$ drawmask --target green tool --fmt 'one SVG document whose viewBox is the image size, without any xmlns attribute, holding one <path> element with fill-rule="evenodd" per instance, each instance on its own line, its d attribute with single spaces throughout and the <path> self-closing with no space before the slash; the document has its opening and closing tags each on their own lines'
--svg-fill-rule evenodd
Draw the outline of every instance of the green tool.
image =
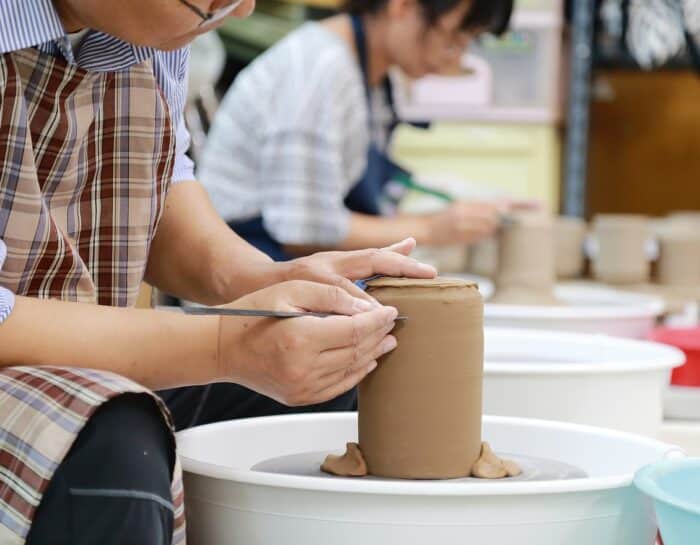
<svg viewBox="0 0 700 545">
<path fill-rule="evenodd" d="M 428 195 L 433 196 L 449 203 L 453 203 L 457 200 L 450 194 L 439 190 L 428 187 L 415 181 L 415 180 L 411 174 L 405 172 L 401 172 L 394 176 L 393 180 L 399 183 L 406 188 L 412 190 Z M 502 226 L 508 226 L 513 225 L 518 222 L 511 214 L 505 213 L 501 213 L 500 218 L 500 222 Z"/>
<path fill-rule="evenodd" d="M 415 181 L 409 173 L 401 172 L 392 179 L 404 186 L 405 188 L 413 190 L 436 197 L 447 202 L 453 202 L 457 199 L 447 193 L 436 189 L 430 188 Z"/>
</svg>

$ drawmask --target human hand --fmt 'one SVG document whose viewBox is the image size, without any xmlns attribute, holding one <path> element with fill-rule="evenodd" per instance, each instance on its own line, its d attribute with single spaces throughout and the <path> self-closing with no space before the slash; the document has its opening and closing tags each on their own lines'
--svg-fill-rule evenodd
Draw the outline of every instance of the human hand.
<svg viewBox="0 0 700 545">
<path fill-rule="evenodd" d="M 540 211 L 544 209 L 544 204 L 542 201 L 535 199 L 510 198 L 506 199 L 500 199 L 495 201 L 503 213 L 522 211 L 524 212 L 529 211 Z"/>
<path fill-rule="evenodd" d="M 474 243 L 493 235 L 500 225 L 503 214 L 509 210 L 509 206 L 505 202 L 481 201 L 456 201 L 441 212 L 425 216 L 429 244 L 438 245 L 458 244 L 462 243 L 467 244 Z"/>
<path fill-rule="evenodd" d="M 390 334 L 398 311 L 392 307 L 374 306 L 366 300 L 351 296 L 343 287 L 298 280 L 283 283 L 252 293 L 231 304 L 237 308 L 244 308 L 289 311 L 311 311 L 337 313 L 341 315 L 324 318 L 306 317 L 287 319 L 261 318 L 221 317 L 219 328 L 218 366 L 221 380 L 236 382 L 290 406 L 309 405 L 332 399 L 354 387 L 375 368 L 379 357 L 395 348 L 397 340 Z"/>
<path fill-rule="evenodd" d="M 400 276 L 418 278 L 433 278 L 438 274 L 434 267 L 419 262 L 409 256 L 417 244 L 413 238 L 409 238 L 385 248 L 350 251 L 335 251 L 323 252 L 278 264 L 284 268 L 284 280 L 301 279 L 341 287 L 353 296 L 363 299 L 373 301 L 371 297 L 353 283 L 353 281 L 377 275 Z"/>
</svg>

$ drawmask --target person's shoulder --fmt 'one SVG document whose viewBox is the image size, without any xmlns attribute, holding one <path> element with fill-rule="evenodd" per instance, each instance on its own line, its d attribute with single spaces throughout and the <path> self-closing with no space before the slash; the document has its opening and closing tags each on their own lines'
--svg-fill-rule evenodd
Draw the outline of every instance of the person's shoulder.
<svg viewBox="0 0 700 545">
<path fill-rule="evenodd" d="M 150 50 L 147 48 L 133 48 L 145 57 L 147 53 L 152 52 L 151 60 L 153 64 L 154 71 L 157 77 L 182 82 L 186 80 L 191 51 L 190 45 L 179 49 L 166 51 L 156 50 Z"/>
<path fill-rule="evenodd" d="M 350 117 L 355 110 L 364 106 L 364 94 L 360 68 L 348 44 L 339 36 L 320 23 L 310 22 L 304 24 L 269 49 L 238 74 L 222 102 L 221 110 L 237 122 L 255 117 L 261 131 L 328 131 L 341 120 Z"/>
<path fill-rule="evenodd" d="M 337 54 L 349 54 L 348 46 L 342 38 L 321 22 L 307 22 L 301 26 L 287 37 L 290 41 L 298 41 L 304 43 L 308 49 L 314 48 L 317 49 L 320 47 L 324 50 L 334 51 Z"/>
<path fill-rule="evenodd" d="M 292 72 L 305 78 L 317 70 L 322 70 L 330 77 L 339 77 L 351 69 L 355 63 L 354 57 L 347 44 L 337 35 L 320 23 L 316 22 L 308 22 L 291 33 L 266 52 L 261 58 L 262 62 L 269 65 L 276 65 L 277 70 L 282 70 L 288 73 Z"/>
</svg>

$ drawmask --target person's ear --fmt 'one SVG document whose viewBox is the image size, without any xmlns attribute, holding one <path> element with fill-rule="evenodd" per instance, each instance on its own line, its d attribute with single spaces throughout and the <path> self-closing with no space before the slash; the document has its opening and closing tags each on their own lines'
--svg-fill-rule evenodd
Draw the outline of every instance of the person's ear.
<svg viewBox="0 0 700 545">
<path fill-rule="evenodd" d="M 419 9 L 418 0 L 388 0 L 387 7 L 387 13 L 390 18 L 395 19 L 402 19 Z"/>
</svg>

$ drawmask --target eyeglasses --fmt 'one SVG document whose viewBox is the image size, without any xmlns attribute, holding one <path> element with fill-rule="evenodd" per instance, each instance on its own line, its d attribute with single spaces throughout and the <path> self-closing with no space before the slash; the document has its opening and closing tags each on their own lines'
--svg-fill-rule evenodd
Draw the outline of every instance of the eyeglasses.
<svg viewBox="0 0 700 545">
<path fill-rule="evenodd" d="M 237 7 L 244 1 L 242 0 L 234 0 L 228 5 L 210 12 L 206 12 L 196 5 L 186 0 L 178 0 L 184 5 L 202 19 L 199 26 L 212 23 L 219 21 L 227 16 Z"/>
</svg>

